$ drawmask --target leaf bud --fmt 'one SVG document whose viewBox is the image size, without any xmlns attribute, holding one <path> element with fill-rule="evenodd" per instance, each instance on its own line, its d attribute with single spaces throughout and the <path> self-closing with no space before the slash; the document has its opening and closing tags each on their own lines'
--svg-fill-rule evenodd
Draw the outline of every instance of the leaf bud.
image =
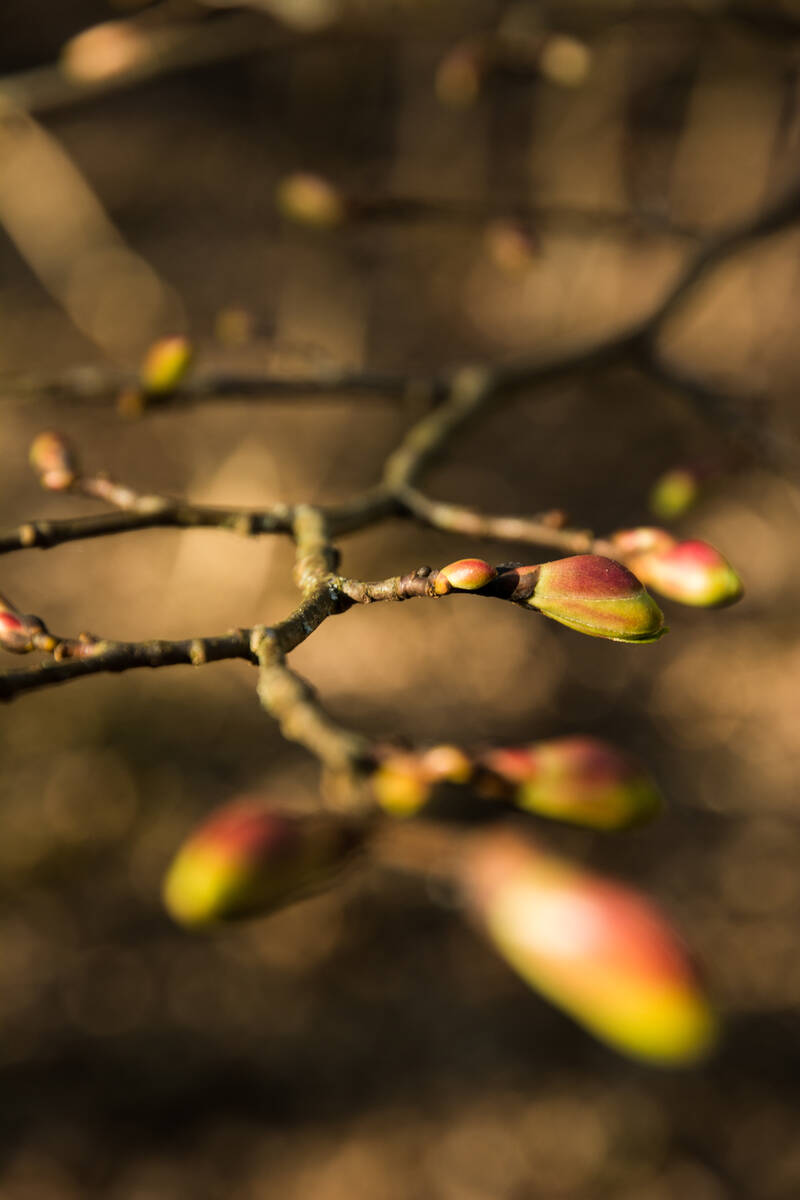
<svg viewBox="0 0 800 1200">
<path fill-rule="evenodd" d="M 331 814 L 291 815 L 269 810 L 258 797 L 245 797 L 216 810 L 182 845 L 168 870 L 163 887 L 164 904 L 175 921 L 186 926 L 199 926 L 222 920 L 266 913 L 292 903 L 329 882 L 362 839 L 356 827 Z"/>
<path fill-rule="evenodd" d="M 642 581 L 667 598 L 687 605 L 703 607 L 720 607 L 734 603 L 742 596 L 743 588 L 739 576 L 731 565 L 716 548 L 701 540 L 674 542 L 670 544 L 626 555 L 626 559 Z M 616 540 L 639 531 L 623 531 L 615 536 Z"/>
<path fill-rule="evenodd" d="M 696 504 L 700 488 L 698 474 L 688 467 L 675 467 L 665 472 L 657 479 L 650 492 L 648 502 L 651 512 L 661 520 L 675 520 L 690 510 Z"/>
<path fill-rule="evenodd" d="M 615 830 L 625 828 L 652 818 L 660 808 L 660 796 L 652 780 L 628 755 L 602 740 L 587 736 L 571 736 L 535 743 L 526 747 L 499 748 L 486 753 L 481 760 L 485 767 L 514 788 L 514 804 L 524 811 L 584 827 L 601 830 Z"/>
<path fill-rule="evenodd" d="M 5 650 L 15 653 L 26 653 L 33 649 L 32 636 L 33 632 L 26 617 L 19 613 L 9 601 L 0 595 L 0 645 Z M 37 628 L 41 628 L 40 623 Z"/>
<path fill-rule="evenodd" d="M 193 353 L 191 343 L 187 337 L 179 335 L 160 338 L 151 345 L 145 356 L 140 369 L 140 384 L 148 396 L 167 395 L 176 390 L 183 380 L 191 364 Z"/>
<path fill-rule="evenodd" d="M 467 903 L 494 948 L 527 983 L 599 1038 L 627 1055 L 661 1065 L 685 1065 L 703 1056 L 715 1041 L 716 1021 L 685 948 L 657 909 L 635 890 L 586 871 L 548 853 L 511 831 L 476 835 L 462 862 L 460 878 Z"/>
<path fill-rule="evenodd" d="M 276 194 L 277 207 L 282 216 L 299 224 L 322 230 L 332 229 L 342 224 L 347 216 L 347 206 L 341 193 L 327 180 L 315 174 L 304 172 L 297 172 L 284 177 L 279 183 Z"/>
<path fill-rule="evenodd" d="M 569 557 L 540 565 L 528 577 L 533 586 L 526 600 L 528 605 L 568 627 L 588 635 L 623 642 L 642 643 L 655 641 L 665 632 L 662 613 L 636 576 L 619 562 L 599 555 L 586 554 Z M 516 573 L 520 577 L 527 568 L 520 568 Z"/>
<path fill-rule="evenodd" d="M 76 455 L 68 440 L 58 432 L 50 430 L 39 433 L 34 439 L 29 450 L 29 462 L 38 476 L 41 485 L 49 490 L 58 491 L 68 490 L 77 480 L 79 471 Z"/>
<path fill-rule="evenodd" d="M 438 595 L 442 595 L 452 590 L 472 591 L 481 589 L 494 579 L 497 573 L 493 567 L 483 560 L 475 558 L 465 558 L 449 564 L 439 570 L 434 585 L 434 592 Z"/>
<path fill-rule="evenodd" d="M 391 750 L 382 757 L 371 778 L 373 793 L 380 807 L 391 816 L 402 818 L 414 816 L 429 802 L 437 784 L 447 783 L 464 784 L 472 777 L 473 763 L 459 748 L 449 745 L 438 745 L 421 752 Z"/>
</svg>

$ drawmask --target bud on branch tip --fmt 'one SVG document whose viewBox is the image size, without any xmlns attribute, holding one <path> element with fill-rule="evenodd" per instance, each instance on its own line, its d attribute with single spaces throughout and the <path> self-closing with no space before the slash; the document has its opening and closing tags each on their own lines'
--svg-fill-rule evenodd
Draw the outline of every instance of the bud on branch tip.
<svg viewBox="0 0 800 1200">
<path fill-rule="evenodd" d="M 717 549 L 703 540 L 676 541 L 665 530 L 642 528 L 619 531 L 612 540 L 638 577 L 646 584 L 667 598 L 688 605 L 702 607 L 723 607 L 736 602 L 743 594 L 742 582 L 735 570 Z"/>
<path fill-rule="evenodd" d="M 41 485 L 49 490 L 58 491 L 68 490 L 77 480 L 79 472 L 77 458 L 68 440 L 58 432 L 47 430 L 37 435 L 31 445 L 29 452 L 29 462 L 39 478 Z"/>
<path fill-rule="evenodd" d="M 643 643 L 655 641 L 665 633 L 663 615 L 638 578 L 619 562 L 599 555 L 587 554 L 574 556 L 542 564 L 534 568 L 519 568 L 516 574 L 528 573 L 533 586 L 524 601 L 545 615 L 573 629 L 588 635 L 622 642 Z"/>
</svg>

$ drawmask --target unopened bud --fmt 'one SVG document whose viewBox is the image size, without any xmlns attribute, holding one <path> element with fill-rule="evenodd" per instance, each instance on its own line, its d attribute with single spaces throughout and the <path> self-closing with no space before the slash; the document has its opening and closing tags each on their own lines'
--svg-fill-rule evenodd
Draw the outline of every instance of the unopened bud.
<svg viewBox="0 0 800 1200">
<path fill-rule="evenodd" d="M 635 575 L 619 562 L 599 555 L 586 554 L 566 558 L 543 564 L 532 570 L 520 567 L 518 575 L 528 572 L 528 582 L 534 585 L 526 600 L 527 604 L 560 623 L 585 634 L 623 642 L 653 642 L 665 632 L 662 613 Z"/>
<path fill-rule="evenodd" d="M 527 747 L 495 749 L 482 756 L 482 764 L 514 788 L 514 802 L 520 808 L 531 813 L 593 829 L 616 830 L 649 820 L 660 808 L 660 796 L 650 777 L 629 757 L 612 745 L 592 737 L 574 736 L 536 743 Z"/>
<path fill-rule="evenodd" d="M 244 798 L 217 811 L 193 833 L 180 849 L 165 878 L 163 894 L 166 907 L 173 919 L 186 926 L 202 925 L 221 920 L 265 913 L 289 904 L 329 882 L 362 839 L 353 826 L 332 815 L 294 816 L 269 811 L 258 798 Z"/>
<path fill-rule="evenodd" d="M 656 591 L 669 599 L 688 605 L 703 607 L 719 607 L 731 604 L 740 598 L 743 591 L 742 582 L 734 569 L 718 550 L 702 540 L 688 540 L 628 555 L 626 559 L 641 580 Z M 638 531 L 624 531 L 616 535 L 617 539 Z"/>
<path fill-rule="evenodd" d="M 371 777 L 372 791 L 379 805 L 392 816 L 402 818 L 414 816 L 429 802 L 437 784 L 447 783 L 464 784 L 472 777 L 473 763 L 459 748 L 449 745 L 438 745 L 421 752 L 407 751 L 393 751 L 386 753 Z"/>
<path fill-rule="evenodd" d="M 27 653 L 33 648 L 32 641 L 32 631 L 28 625 L 25 617 L 17 611 L 11 603 L 0 595 L 0 645 L 3 649 L 15 653 Z"/>
<path fill-rule="evenodd" d="M 524 980 L 594 1034 L 627 1055 L 665 1065 L 689 1063 L 703 1056 L 714 1045 L 715 1019 L 685 948 L 658 910 L 633 890 L 581 869 L 547 853 L 512 832 L 498 832 L 476 836 L 463 862 L 461 880 L 467 901 L 491 943 Z"/>
<path fill-rule="evenodd" d="M 148 395 L 165 395 L 174 391 L 183 380 L 191 364 L 193 351 L 189 339 L 184 336 L 177 335 L 159 339 L 151 345 L 142 363 L 140 370 L 141 386 Z"/>
<path fill-rule="evenodd" d="M 76 481 L 79 471 L 76 455 L 67 439 L 56 431 L 44 431 L 35 437 L 29 451 L 29 462 L 39 477 L 41 485 L 49 490 L 62 491 L 69 489 Z"/>
<path fill-rule="evenodd" d="M 475 558 L 468 558 L 455 561 L 440 569 L 434 584 L 434 591 L 438 596 L 454 590 L 470 591 L 479 590 L 496 577 L 496 570 L 489 564 L 483 560 Z"/>
<path fill-rule="evenodd" d="M 699 480 L 696 472 L 687 467 L 676 467 L 664 473 L 657 479 L 650 492 L 649 499 L 649 507 L 655 516 L 664 520 L 674 520 L 688 512 L 695 504 L 699 494 Z"/>
<path fill-rule="evenodd" d="M 324 178 L 310 173 L 299 172 L 289 175 L 280 181 L 276 195 L 276 201 L 279 212 L 286 218 L 301 224 L 323 230 L 335 228 L 343 223 L 347 214 L 345 201 L 340 192 Z"/>
</svg>

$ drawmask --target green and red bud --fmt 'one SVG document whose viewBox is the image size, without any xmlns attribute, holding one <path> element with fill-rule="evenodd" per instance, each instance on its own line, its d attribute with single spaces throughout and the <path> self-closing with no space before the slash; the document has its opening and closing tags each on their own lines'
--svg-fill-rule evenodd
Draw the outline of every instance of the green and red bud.
<svg viewBox="0 0 800 1200">
<path fill-rule="evenodd" d="M 700 480 L 697 472 L 689 467 L 675 467 L 662 474 L 656 481 L 649 494 L 649 507 L 655 516 L 664 520 L 675 520 L 690 510 L 696 502 L 700 491 Z"/>
<path fill-rule="evenodd" d="M 669 599 L 688 605 L 704 607 L 720 607 L 734 603 L 741 597 L 743 591 L 741 579 L 731 565 L 716 548 L 701 540 L 677 541 L 664 531 L 644 528 L 620 531 L 612 538 L 613 544 L 639 578 L 648 586 Z"/>
<path fill-rule="evenodd" d="M 661 802 L 659 793 L 652 780 L 633 759 L 612 745 L 589 736 L 572 736 L 536 743 L 523 747 L 504 747 L 489 751 L 481 757 L 482 766 L 512 789 L 514 802 L 521 810 L 583 827 L 601 830 L 618 830 L 649 820 L 658 812 Z"/>
<path fill-rule="evenodd" d="M 203 925 L 226 919 L 262 914 L 290 904 L 329 882 L 361 842 L 359 829 L 332 814 L 290 815 L 268 810 L 257 797 L 244 798 L 218 810 L 185 841 L 172 863 L 164 880 L 163 895 L 167 910 L 176 921 L 187 926 Z"/>
<path fill-rule="evenodd" d="M 160 338 L 151 345 L 145 356 L 140 368 L 140 384 L 145 393 L 150 396 L 167 395 L 176 390 L 186 375 L 192 362 L 193 352 L 191 343 L 187 337 L 179 335 Z"/>
<path fill-rule="evenodd" d="M 58 432 L 47 430 L 37 435 L 30 446 L 29 455 L 30 464 L 38 476 L 42 486 L 52 491 L 64 491 L 73 486 L 79 476 L 79 468 L 77 458 L 69 441 Z"/>
<path fill-rule="evenodd" d="M 470 780 L 474 769 L 472 761 L 457 747 L 450 745 L 438 745 L 421 752 L 392 750 L 385 753 L 372 775 L 371 783 L 374 796 L 381 808 L 391 816 L 402 818 L 414 816 L 428 803 L 437 785 L 445 783 L 464 784 Z"/>
<path fill-rule="evenodd" d="M 623 642 L 642 643 L 656 641 L 665 631 L 662 613 L 637 577 L 619 562 L 599 555 L 582 554 L 530 567 L 517 568 L 502 575 L 501 580 L 517 578 L 517 585 L 508 598 L 522 602 L 570 628 L 589 635 Z"/>
<path fill-rule="evenodd" d="M 496 569 L 483 560 L 476 558 L 465 558 L 446 565 L 438 571 L 433 587 L 435 594 L 443 595 L 453 590 L 474 591 L 483 588 L 495 578 L 497 574 Z"/>
<path fill-rule="evenodd" d="M 656 908 L 635 891 L 554 857 L 510 831 L 476 835 L 463 860 L 460 875 L 462 888 L 469 907 L 492 944 L 526 982 L 602 1040 L 629 1056 L 666 1065 L 687 1064 L 700 1058 L 714 1045 L 716 1021 L 685 948 Z"/>
</svg>

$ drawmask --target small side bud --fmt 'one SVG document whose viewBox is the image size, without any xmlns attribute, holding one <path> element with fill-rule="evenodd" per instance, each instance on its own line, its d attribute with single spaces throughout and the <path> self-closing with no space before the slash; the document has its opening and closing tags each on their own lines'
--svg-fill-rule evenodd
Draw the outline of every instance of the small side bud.
<svg viewBox="0 0 800 1200">
<path fill-rule="evenodd" d="M 665 631 L 662 613 L 636 576 L 619 562 L 599 555 L 586 554 L 566 558 L 543 564 L 536 568 L 535 583 L 526 603 L 550 618 L 587 635 L 623 642 L 642 643 L 656 641 Z M 520 575 L 528 569 L 520 568 L 516 573 Z"/>
<path fill-rule="evenodd" d="M 626 556 L 628 562 L 642 581 L 667 598 L 687 605 L 703 607 L 722 607 L 736 602 L 744 592 L 741 579 L 731 565 L 716 548 L 701 540 L 692 540 L 675 543 L 672 539 L 670 544 Z M 623 531 L 617 538 L 636 531 Z"/>
<path fill-rule="evenodd" d="M 715 1042 L 716 1021 L 685 948 L 658 910 L 636 891 L 581 869 L 546 852 L 516 834 L 504 831 L 479 835 L 468 850 L 461 868 L 462 889 L 474 916 L 497 951 L 526 982 L 602 1040 L 626 1055 L 662 1065 L 686 1065 L 704 1056 Z"/>
<path fill-rule="evenodd" d="M 36 473 L 42 486 L 49 490 L 64 491 L 73 486 L 79 475 L 78 461 L 72 446 L 62 434 L 54 431 L 44 431 L 34 438 L 29 451 L 29 462 Z"/>
<path fill-rule="evenodd" d="M 342 224 L 347 217 L 347 205 L 342 195 L 334 186 L 322 177 L 307 172 L 298 172 L 285 177 L 280 181 L 276 194 L 276 204 L 282 216 L 297 223 L 321 230 L 330 230 Z"/>
<path fill-rule="evenodd" d="M 472 591 L 481 589 L 494 579 L 497 573 L 493 567 L 483 560 L 475 558 L 469 558 L 456 561 L 440 569 L 434 584 L 434 591 L 438 596 L 453 590 Z"/>
<path fill-rule="evenodd" d="M 373 773 L 371 779 L 372 790 L 377 802 L 389 815 L 400 818 L 412 817 L 427 805 L 437 785 L 442 783 L 465 784 L 473 775 L 473 763 L 459 748 L 449 745 L 438 745 L 421 752 L 407 751 L 391 751 L 385 754 Z"/>
<path fill-rule="evenodd" d="M 191 342 L 184 336 L 177 335 L 159 339 L 151 345 L 142 363 L 140 370 L 141 387 L 148 396 L 167 395 L 176 390 L 188 372 L 193 356 Z"/>
<path fill-rule="evenodd" d="M 657 479 L 650 492 L 648 501 L 651 512 L 658 518 L 664 520 L 675 520 L 689 511 L 695 504 L 699 496 L 700 482 L 697 473 L 688 467 L 676 467 L 664 473 Z"/>
<path fill-rule="evenodd" d="M 609 831 L 630 827 L 652 818 L 660 808 L 660 795 L 652 780 L 630 757 L 606 742 L 587 736 L 574 736 L 536 743 L 526 747 L 494 749 L 485 754 L 480 761 L 486 768 L 514 788 L 514 803 L 524 811 L 587 828 Z"/>
<path fill-rule="evenodd" d="M 222 920 L 266 913 L 284 906 L 327 884 L 362 840 L 357 828 L 332 815 L 294 816 L 269 811 L 258 798 L 244 798 L 217 811 L 191 835 L 175 856 L 164 881 L 163 894 L 166 909 L 180 925 L 199 926 Z"/>
</svg>

